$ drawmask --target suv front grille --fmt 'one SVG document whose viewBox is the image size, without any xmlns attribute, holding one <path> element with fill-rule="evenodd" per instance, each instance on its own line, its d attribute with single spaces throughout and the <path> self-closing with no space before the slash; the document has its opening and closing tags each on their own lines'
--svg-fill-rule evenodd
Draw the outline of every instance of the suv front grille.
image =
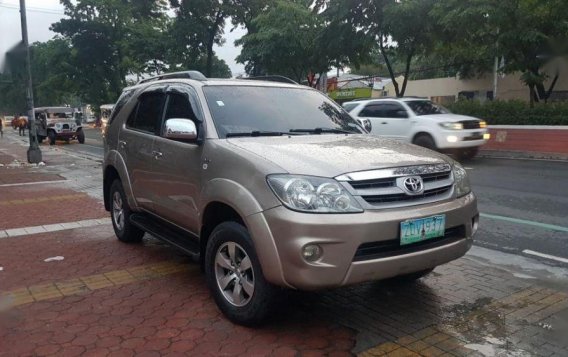
<svg viewBox="0 0 568 357">
<path fill-rule="evenodd" d="M 368 209 L 379 208 L 392 208 L 433 202 L 450 198 L 453 192 L 453 184 L 454 182 L 450 164 L 436 164 L 430 165 L 412 166 L 355 173 L 343 175 L 337 178 L 339 181 L 343 181 L 350 186 L 352 195 L 361 197 L 370 207 Z M 413 195 L 404 190 L 401 186 L 400 179 L 409 176 L 421 176 L 424 188 L 421 194 Z"/>
<path fill-rule="evenodd" d="M 352 261 L 362 261 L 400 255 L 429 249 L 445 245 L 459 240 L 465 238 L 466 233 L 464 225 L 445 229 L 445 236 L 430 239 L 423 241 L 401 246 L 400 243 L 400 239 L 389 239 L 391 240 L 364 243 L 359 246 Z"/>
<path fill-rule="evenodd" d="M 408 202 L 417 201 L 421 201 L 427 198 L 444 195 L 452 188 L 449 185 L 448 187 L 436 188 L 438 189 L 425 190 L 423 194 L 419 195 L 410 196 L 404 193 L 398 194 L 387 195 L 369 196 L 364 196 L 365 201 L 372 204 L 393 202 L 397 202 L 404 201 Z"/>
<path fill-rule="evenodd" d="M 480 127 L 480 121 L 476 120 L 464 120 L 466 121 L 461 121 L 459 122 L 463 125 L 463 129 L 479 129 Z"/>
</svg>

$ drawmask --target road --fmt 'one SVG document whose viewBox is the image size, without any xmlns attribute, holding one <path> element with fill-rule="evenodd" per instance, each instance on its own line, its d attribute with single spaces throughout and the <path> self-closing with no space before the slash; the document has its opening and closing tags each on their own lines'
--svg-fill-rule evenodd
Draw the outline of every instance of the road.
<svg viewBox="0 0 568 357">
<path fill-rule="evenodd" d="M 531 257 L 552 265 L 568 267 L 568 192 L 568 162 L 561 162 L 530 160 L 517 160 L 477 158 L 465 164 L 474 190 L 479 200 L 479 209 L 481 213 L 480 230 L 476 236 L 475 244 L 483 247 Z M 59 147 L 69 151 L 102 158 L 103 150 L 103 142 L 99 129 L 85 128 L 86 141 L 84 145 L 58 143 Z M 553 256 L 553 258 L 539 256 L 540 253 Z"/>
</svg>

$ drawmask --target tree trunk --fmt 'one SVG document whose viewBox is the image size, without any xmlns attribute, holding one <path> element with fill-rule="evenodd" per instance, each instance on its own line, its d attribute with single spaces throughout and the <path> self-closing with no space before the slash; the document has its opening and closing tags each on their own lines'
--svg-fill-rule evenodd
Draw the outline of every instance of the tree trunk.
<svg viewBox="0 0 568 357">
<path fill-rule="evenodd" d="M 206 77 L 212 77 L 213 53 L 213 46 L 215 42 L 215 38 L 219 29 L 220 25 L 224 18 L 223 12 L 219 8 L 215 16 L 215 21 L 208 34 L 207 44 L 207 48 Z"/>
<path fill-rule="evenodd" d="M 530 108 L 534 108 L 534 98 L 535 92 L 534 85 L 532 84 L 530 85 L 529 86 L 529 92 L 530 98 L 529 100 Z"/>
<path fill-rule="evenodd" d="M 381 54 L 382 54 L 388 69 L 395 91 L 396 96 L 399 97 L 401 96 L 399 91 L 398 82 L 397 82 L 389 59 L 385 49 L 382 36 L 380 36 L 379 39 L 379 45 Z"/>
<path fill-rule="evenodd" d="M 413 55 L 414 50 L 411 50 L 411 51 L 408 55 L 406 60 L 406 64 L 404 78 L 402 88 L 400 92 L 400 97 L 402 97 L 404 96 L 407 85 L 409 74 L 411 62 Z"/>
</svg>

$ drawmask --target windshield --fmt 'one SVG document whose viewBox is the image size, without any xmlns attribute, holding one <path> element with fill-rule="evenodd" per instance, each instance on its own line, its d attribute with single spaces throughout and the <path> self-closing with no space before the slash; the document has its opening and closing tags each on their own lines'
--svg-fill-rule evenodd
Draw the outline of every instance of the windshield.
<svg viewBox="0 0 568 357">
<path fill-rule="evenodd" d="M 347 112 L 351 112 L 356 106 L 357 108 L 358 103 L 345 103 L 344 102 L 343 107 Z"/>
<path fill-rule="evenodd" d="M 425 115 L 438 114 L 444 114 L 451 113 L 447 109 L 428 100 L 415 100 L 411 101 L 404 101 L 412 110 L 417 116 Z"/>
<path fill-rule="evenodd" d="M 335 103 L 322 94 L 313 90 L 293 88 L 242 86 L 207 86 L 203 88 L 217 130 L 220 138 L 226 138 L 228 134 L 259 132 L 287 133 L 292 132 L 305 132 L 305 134 L 318 134 L 345 131 L 351 133 L 365 133 L 361 126 Z M 308 129 L 320 129 L 313 132 Z"/>
</svg>

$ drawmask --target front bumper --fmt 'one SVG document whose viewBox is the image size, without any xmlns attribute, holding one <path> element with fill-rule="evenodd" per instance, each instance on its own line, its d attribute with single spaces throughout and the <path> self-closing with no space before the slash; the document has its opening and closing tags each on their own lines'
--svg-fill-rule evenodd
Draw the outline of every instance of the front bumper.
<svg viewBox="0 0 568 357">
<path fill-rule="evenodd" d="M 65 131 L 57 132 L 55 130 L 56 136 L 59 139 L 64 138 L 62 139 L 73 138 L 77 136 L 77 132 L 67 131 Z"/>
<path fill-rule="evenodd" d="M 473 225 L 477 223 L 478 215 L 476 197 L 471 193 L 461 198 L 443 202 L 394 209 L 370 210 L 360 214 L 309 214 L 292 211 L 282 206 L 276 207 L 249 217 L 247 224 L 255 242 L 264 274 L 271 283 L 304 290 L 312 290 L 336 287 L 373 280 L 378 280 L 428 269 L 461 257 L 469 250 L 472 244 Z M 438 214 L 446 214 L 446 229 L 460 227 L 460 235 L 446 241 L 442 240 L 436 244 L 419 247 L 410 245 L 402 247 L 398 252 L 377 257 L 354 258 L 360 246 L 365 243 L 391 241 L 399 238 L 400 222 L 410 219 L 432 216 Z M 302 248 L 308 244 L 318 244 L 323 250 L 323 256 L 315 262 L 308 262 L 301 256 Z M 276 253 L 271 259 L 263 258 L 262 249 L 268 246 L 267 240 L 272 240 Z"/>
<path fill-rule="evenodd" d="M 489 140 L 489 133 L 487 129 L 483 128 L 483 129 L 455 130 L 443 130 L 440 134 L 437 144 L 438 148 L 443 149 L 451 149 L 470 148 L 482 146 Z"/>
</svg>

